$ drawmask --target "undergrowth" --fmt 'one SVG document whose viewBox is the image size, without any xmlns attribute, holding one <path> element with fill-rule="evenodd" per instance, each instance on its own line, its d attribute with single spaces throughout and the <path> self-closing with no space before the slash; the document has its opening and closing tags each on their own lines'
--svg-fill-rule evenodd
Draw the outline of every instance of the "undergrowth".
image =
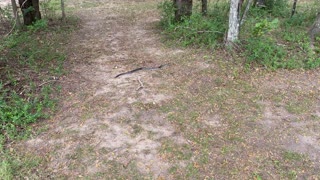
<svg viewBox="0 0 320 180">
<path fill-rule="evenodd" d="M 261 66 L 267 69 L 275 70 L 279 68 L 292 69 L 302 68 L 309 69 L 320 67 L 319 46 L 317 43 L 315 49 L 311 49 L 309 37 L 307 31 L 312 25 L 315 19 L 319 5 L 318 1 L 305 3 L 299 2 L 297 8 L 297 13 L 291 17 L 291 7 L 293 5 L 286 0 L 266 0 L 265 8 L 257 7 L 251 7 L 246 19 L 240 29 L 240 37 L 238 45 L 240 51 L 243 55 L 246 67 Z M 208 16 L 202 16 L 198 6 L 194 5 L 194 11 L 191 17 L 184 18 L 182 22 L 175 22 L 174 13 L 174 9 L 172 1 L 166 0 L 159 4 L 159 8 L 161 12 L 161 19 L 160 24 L 163 30 L 164 37 L 171 41 L 176 42 L 183 46 L 204 47 L 212 49 L 217 48 L 223 45 L 223 39 L 227 31 L 228 26 L 229 4 L 227 1 L 217 1 L 209 4 L 208 12 Z M 245 7 L 243 7 L 242 13 Z"/>
<path fill-rule="evenodd" d="M 14 153 L 15 150 L 10 148 L 9 144 L 20 139 L 26 138 L 35 133 L 33 126 L 34 123 L 49 117 L 55 108 L 60 87 L 56 83 L 60 76 L 65 73 L 63 65 L 66 58 L 66 51 L 62 45 L 67 44 L 68 37 L 77 24 L 77 19 L 70 17 L 64 22 L 52 19 L 44 19 L 37 21 L 32 25 L 25 28 L 19 31 L 15 31 L 8 36 L 0 38 L 0 133 L 0 157 L 2 160 L 0 163 L 0 179 L 24 178 L 25 173 L 28 177 L 32 177 L 30 170 L 40 162 L 36 157 L 25 158 L 24 155 Z M 29 171 L 23 172 L 25 168 Z"/>
<path fill-rule="evenodd" d="M 191 46 L 212 47 L 212 48 L 217 46 L 222 42 L 227 26 L 225 22 L 228 18 L 227 9 L 227 4 L 223 3 L 217 3 L 214 8 L 216 10 L 208 12 L 208 16 L 203 17 L 200 12 L 196 12 L 189 18 L 184 18 L 182 22 L 175 22 L 174 13 L 174 8 L 172 2 L 167 0 L 159 4 L 159 8 L 161 11 L 162 18 L 160 24 L 164 31 L 165 36 L 169 39 L 172 39 L 177 41 L 184 46 Z"/>
</svg>

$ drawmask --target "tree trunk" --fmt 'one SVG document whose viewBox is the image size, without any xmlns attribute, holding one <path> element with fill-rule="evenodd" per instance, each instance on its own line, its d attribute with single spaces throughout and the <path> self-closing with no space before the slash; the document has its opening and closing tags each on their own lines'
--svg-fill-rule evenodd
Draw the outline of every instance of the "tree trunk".
<svg viewBox="0 0 320 180">
<path fill-rule="evenodd" d="M 41 19 L 41 15 L 39 5 L 39 0 L 19 0 L 19 4 L 23 15 L 24 24 L 26 25 L 30 25 L 37 20 Z"/>
<path fill-rule="evenodd" d="M 235 43 L 234 42 L 238 40 L 239 32 L 239 0 L 231 0 L 230 4 L 229 21 L 229 25 L 228 32 L 226 40 L 226 44 L 227 46 L 231 46 Z"/>
<path fill-rule="evenodd" d="M 175 8 L 175 20 L 179 22 L 180 21 L 182 21 L 182 17 L 190 17 L 192 13 L 192 0 L 173 0 Z"/>
<path fill-rule="evenodd" d="M 319 33 L 320 31 L 320 13 L 318 13 L 317 17 L 312 27 L 310 28 L 309 33 L 311 44 L 311 48 L 314 49 L 315 35 Z"/>
<path fill-rule="evenodd" d="M 17 5 L 15 0 L 11 0 L 12 7 L 14 16 L 15 17 L 16 25 L 18 28 L 21 28 L 21 22 L 19 17 Z"/>
<path fill-rule="evenodd" d="M 41 18 L 40 8 L 39 4 L 39 0 L 32 0 L 32 5 L 34 9 L 35 13 L 35 18 L 36 20 L 40 20 Z"/>
<path fill-rule="evenodd" d="M 202 0 L 202 15 L 206 16 L 207 14 L 207 6 L 208 8 L 207 4 L 207 0 Z"/>
<path fill-rule="evenodd" d="M 66 16 L 65 11 L 64 0 L 61 0 L 61 4 L 62 16 L 62 20 L 65 21 Z"/>
<path fill-rule="evenodd" d="M 242 17 L 240 21 L 240 26 L 243 24 L 246 19 L 247 14 L 250 8 L 252 1 L 253 0 L 248 0 L 245 10 L 243 13 Z"/>
<path fill-rule="evenodd" d="M 293 6 L 292 10 L 291 17 L 295 14 L 296 10 L 297 0 L 294 0 Z"/>
</svg>

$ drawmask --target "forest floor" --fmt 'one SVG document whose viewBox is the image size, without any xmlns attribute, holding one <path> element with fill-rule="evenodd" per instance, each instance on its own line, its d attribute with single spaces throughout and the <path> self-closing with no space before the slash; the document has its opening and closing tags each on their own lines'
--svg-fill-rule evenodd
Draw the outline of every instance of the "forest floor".
<svg viewBox="0 0 320 180">
<path fill-rule="evenodd" d="M 165 44 L 158 25 L 160 18 L 157 9 L 158 0 L 68 0 L 67 5 L 81 20 L 80 28 L 73 35 L 68 49 L 69 55 L 65 66 L 69 73 L 61 78 L 62 92 L 61 102 L 55 116 L 50 119 L 38 124 L 38 128 L 45 126 L 46 130 L 33 138 L 14 144 L 16 150 L 26 155 L 36 156 L 43 160 L 37 168 L 30 171 L 30 178 L 103 179 L 297 179 L 320 179 L 320 69 L 307 71 L 301 70 L 280 70 L 272 72 L 261 69 L 248 70 L 229 53 L 222 50 L 217 51 L 188 48 L 180 48 Z M 165 64 L 164 68 L 153 70 L 144 70 L 115 78 L 115 75 L 141 67 L 156 67 Z"/>
</svg>

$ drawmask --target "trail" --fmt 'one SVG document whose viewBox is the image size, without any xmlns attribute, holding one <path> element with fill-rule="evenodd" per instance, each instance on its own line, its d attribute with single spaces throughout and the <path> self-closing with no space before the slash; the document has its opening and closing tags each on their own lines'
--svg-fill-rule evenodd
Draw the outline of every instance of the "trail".
<svg viewBox="0 0 320 180">
<path fill-rule="evenodd" d="M 166 176 L 170 164 L 161 158 L 157 151 L 161 145 L 161 139 L 166 138 L 179 143 L 186 143 L 181 136 L 175 134 L 174 128 L 166 121 L 162 115 L 147 108 L 149 106 L 157 106 L 171 97 L 167 89 L 168 78 L 166 74 L 166 68 L 152 71 L 143 71 L 128 75 L 124 75 L 115 79 L 115 75 L 139 67 L 155 67 L 170 61 L 170 56 L 180 52 L 179 50 L 170 50 L 162 47 L 156 28 L 160 16 L 153 10 L 158 2 L 114 0 L 86 1 L 73 1 L 67 2 L 69 7 L 73 7 L 77 10 L 76 15 L 80 17 L 82 25 L 71 41 L 69 65 L 72 69 L 70 73 L 65 79 L 63 90 L 65 95 L 60 112 L 49 121 L 50 125 L 49 131 L 34 139 L 27 142 L 27 146 L 39 154 L 45 155 L 49 159 L 48 170 L 53 173 L 51 177 L 94 177 L 98 174 L 104 173 L 104 178 L 115 178 L 120 174 L 112 172 L 118 171 L 125 177 L 135 176 L 140 177 L 157 177 Z M 144 88 L 140 87 L 142 82 Z"/>
</svg>

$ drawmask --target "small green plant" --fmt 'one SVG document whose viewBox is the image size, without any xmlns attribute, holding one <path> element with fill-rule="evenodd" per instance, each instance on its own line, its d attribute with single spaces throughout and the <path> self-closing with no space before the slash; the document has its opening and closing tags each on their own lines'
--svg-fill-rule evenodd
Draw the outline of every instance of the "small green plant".
<svg viewBox="0 0 320 180">
<path fill-rule="evenodd" d="M 41 20 L 38 20 L 31 25 L 27 27 L 29 31 L 34 32 L 41 30 L 43 30 L 47 28 L 48 27 L 47 22 L 47 20 L 43 19 L 39 19 Z"/>
<path fill-rule="evenodd" d="M 264 19 L 261 21 L 255 24 L 255 26 L 253 30 L 253 35 L 257 37 L 260 36 L 261 36 L 272 30 L 277 28 L 279 25 L 279 19 L 277 18 L 273 19 L 275 20 L 269 21 L 268 19 Z"/>
</svg>

